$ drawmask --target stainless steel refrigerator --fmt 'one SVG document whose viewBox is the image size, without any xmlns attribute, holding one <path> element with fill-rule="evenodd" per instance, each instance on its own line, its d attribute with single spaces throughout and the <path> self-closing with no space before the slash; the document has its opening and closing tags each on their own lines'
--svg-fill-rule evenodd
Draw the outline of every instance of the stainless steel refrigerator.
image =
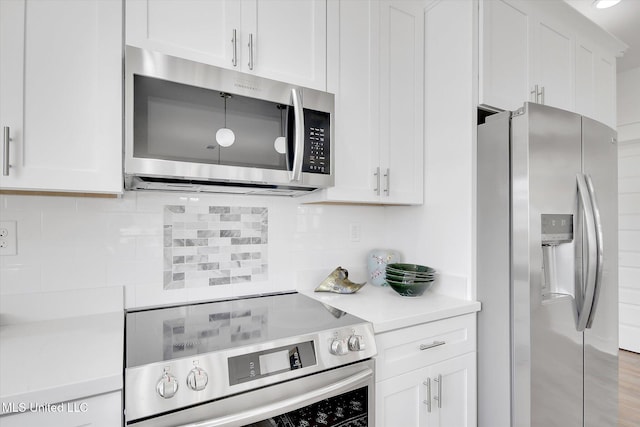
<svg viewBox="0 0 640 427">
<path fill-rule="evenodd" d="M 603 124 L 571 112 L 527 102 L 520 110 L 491 115 L 478 128 L 477 157 L 477 295 L 483 306 L 478 318 L 478 426 L 483 427 L 575 427 L 615 427 L 618 419 L 618 289 L 617 148 L 615 131 Z"/>
</svg>

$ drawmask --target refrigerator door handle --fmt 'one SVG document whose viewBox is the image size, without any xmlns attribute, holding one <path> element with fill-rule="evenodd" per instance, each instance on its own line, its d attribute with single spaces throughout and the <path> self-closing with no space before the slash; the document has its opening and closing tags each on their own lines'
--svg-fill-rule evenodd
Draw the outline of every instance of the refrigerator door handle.
<svg viewBox="0 0 640 427">
<path fill-rule="evenodd" d="M 595 286 L 594 293 L 589 316 L 586 324 L 586 328 L 591 328 L 598 300 L 600 290 L 602 285 L 602 281 L 604 262 L 604 248 L 603 231 L 600 213 L 592 180 L 590 176 L 586 174 L 586 181 L 589 192 L 592 205 L 596 235 L 597 258 Z"/>
<path fill-rule="evenodd" d="M 595 292 L 597 283 L 598 247 L 598 242 L 595 215 L 586 176 L 582 174 L 576 174 L 580 205 L 581 204 L 583 208 L 584 218 L 585 223 L 587 248 L 588 252 L 586 258 L 587 264 L 584 294 L 583 300 L 578 312 L 577 330 L 580 332 L 586 328 L 594 304 Z"/>
</svg>

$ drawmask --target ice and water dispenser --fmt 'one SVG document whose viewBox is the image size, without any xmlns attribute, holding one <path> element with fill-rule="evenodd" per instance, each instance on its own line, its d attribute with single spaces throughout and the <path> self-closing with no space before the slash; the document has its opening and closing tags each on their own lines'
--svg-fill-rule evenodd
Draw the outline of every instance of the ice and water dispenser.
<svg viewBox="0 0 640 427">
<path fill-rule="evenodd" d="M 566 295 L 574 297 L 576 292 L 575 281 L 575 272 L 576 250 L 574 236 L 574 219 L 572 214 L 541 214 L 541 241 L 543 257 L 543 268 L 541 292 L 544 300 L 556 296 Z"/>
</svg>

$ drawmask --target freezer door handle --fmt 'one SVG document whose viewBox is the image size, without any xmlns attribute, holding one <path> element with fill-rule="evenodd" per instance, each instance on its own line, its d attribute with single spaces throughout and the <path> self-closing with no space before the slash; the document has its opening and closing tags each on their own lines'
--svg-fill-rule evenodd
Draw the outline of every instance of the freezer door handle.
<svg viewBox="0 0 640 427">
<path fill-rule="evenodd" d="M 596 275 L 594 293 L 589 316 L 586 324 L 586 328 L 591 328 L 597 305 L 600 290 L 602 286 L 602 281 L 604 262 L 604 248 L 603 231 L 600 212 L 592 180 L 590 176 L 586 174 L 586 181 L 589 192 L 593 210 L 594 220 L 596 235 L 597 261 L 596 268 Z"/>
<path fill-rule="evenodd" d="M 583 210 L 586 233 L 586 241 L 587 247 L 585 284 L 582 304 L 579 308 L 578 312 L 577 331 L 582 332 L 588 325 L 595 302 L 596 290 L 598 279 L 598 273 L 599 255 L 601 251 L 599 247 L 598 230 L 596 224 L 596 215 L 592 198 L 592 192 L 589 187 L 590 179 L 585 175 L 581 174 L 577 174 L 577 182 L 579 197 L 579 201 L 582 206 Z"/>
</svg>

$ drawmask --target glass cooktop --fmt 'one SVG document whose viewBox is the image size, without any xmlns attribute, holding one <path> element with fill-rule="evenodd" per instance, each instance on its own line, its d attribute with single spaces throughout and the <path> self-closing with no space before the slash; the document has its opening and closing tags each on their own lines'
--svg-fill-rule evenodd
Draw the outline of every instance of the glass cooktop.
<svg viewBox="0 0 640 427">
<path fill-rule="evenodd" d="M 297 293 L 289 293 L 204 303 L 199 303 L 180 306 L 127 312 L 126 317 L 126 367 L 130 368 L 143 365 L 249 345 L 264 343 L 284 338 L 300 336 L 325 330 L 344 327 L 366 322 L 361 319 Z"/>
</svg>

